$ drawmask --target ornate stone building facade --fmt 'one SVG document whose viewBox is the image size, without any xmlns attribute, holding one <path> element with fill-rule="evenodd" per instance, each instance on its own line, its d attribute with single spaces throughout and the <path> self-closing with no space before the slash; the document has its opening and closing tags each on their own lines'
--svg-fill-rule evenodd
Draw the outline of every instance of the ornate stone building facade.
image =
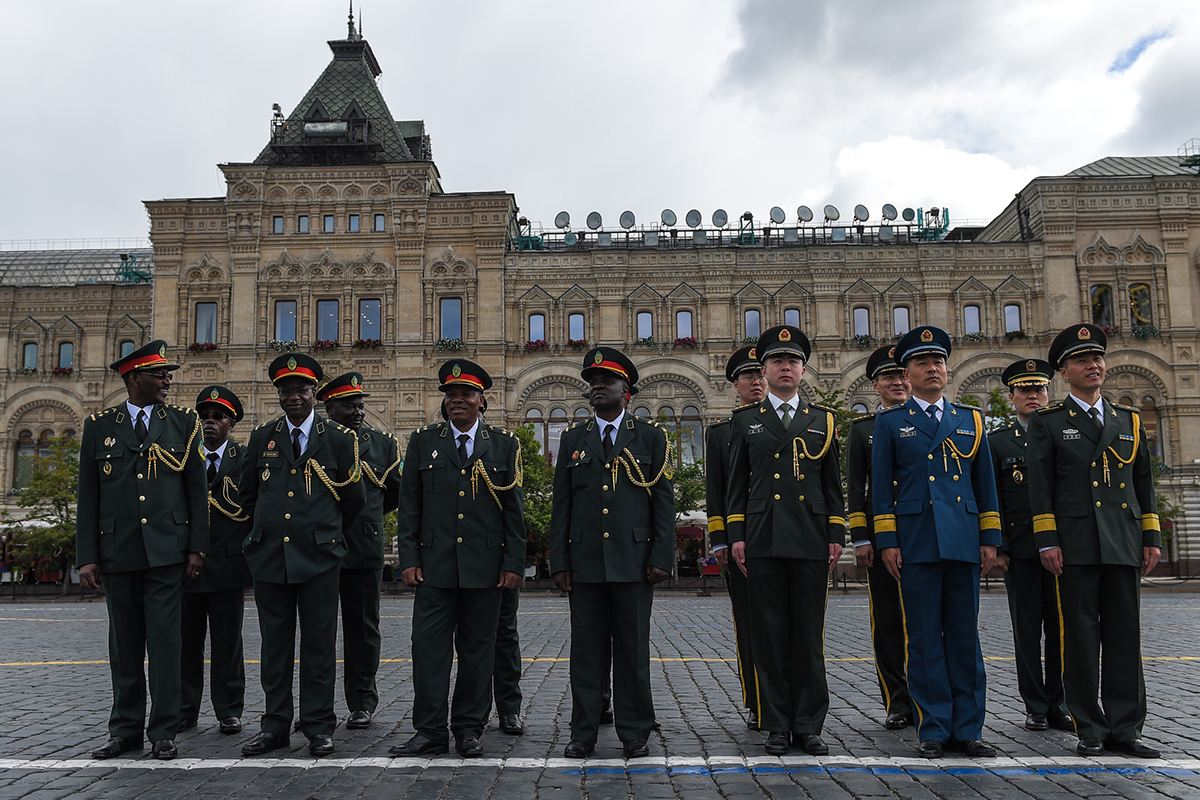
<svg viewBox="0 0 1200 800">
<path fill-rule="evenodd" d="M 85 414 L 120 400 L 124 391 L 106 367 L 126 345 L 165 337 L 182 365 L 171 393 L 185 403 L 207 382 L 226 382 L 246 400 L 249 427 L 279 413 L 265 367 L 281 349 L 309 348 L 331 375 L 358 368 L 368 381 L 370 423 L 405 435 L 438 413 L 437 365 L 457 353 L 482 363 L 496 379 L 488 414 L 498 425 L 534 424 L 549 453 L 570 420 L 588 412 L 578 371 L 587 344 L 608 344 L 627 350 L 642 372 L 634 413 L 668 417 L 683 434 L 682 458 L 699 457 L 704 425 L 727 414 L 734 399 L 722 375 L 727 355 L 749 337 L 780 322 L 799 324 L 814 340 L 804 393 L 839 390 L 859 410 L 874 410 L 874 397 L 862 371 L 871 349 L 920 323 L 940 325 L 955 337 L 950 393 L 983 401 L 1011 360 L 1045 353 L 1056 330 L 1085 318 L 1110 326 L 1109 394 L 1140 409 L 1166 466 L 1161 486 L 1182 505 L 1172 554 L 1183 571 L 1200 558 L 1200 374 L 1200 178 L 1172 158 L 1104 159 L 1067 175 L 1033 180 L 988 227 L 953 240 L 924 226 L 888 222 L 843 226 L 747 222 L 738 229 L 665 227 L 549 234 L 529 230 L 511 193 L 444 192 L 423 123 L 394 120 L 375 81 L 381 70 L 367 42 L 352 32 L 330 44 L 334 60 L 287 117 L 277 112 L 269 143 L 252 162 L 223 164 L 225 197 L 147 201 L 153 253 L 135 254 L 153 281 L 141 284 L 114 252 L 91 251 L 92 265 L 69 275 L 54 271 L 50 253 L 7 254 L 53 275 L 54 285 L 39 285 L 33 266 L 0 275 L 0 313 L 8 362 L 0 419 L 11 457 L 0 463 L 0 483 L 17 487 L 43 436 L 78 429 Z M 71 375 L 54 375 L 63 343 L 71 343 Z"/>
</svg>

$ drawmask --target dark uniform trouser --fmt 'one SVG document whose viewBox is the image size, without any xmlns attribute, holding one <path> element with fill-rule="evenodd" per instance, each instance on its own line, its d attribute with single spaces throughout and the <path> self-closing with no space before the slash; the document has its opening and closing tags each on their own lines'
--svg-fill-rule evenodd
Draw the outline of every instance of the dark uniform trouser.
<svg viewBox="0 0 1200 800">
<path fill-rule="evenodd" d="M 900 586 L 906 642 L 907 681 L 916 717 L 918 739 L 945 742 L 980 740 L 985 715 L 986 679 L 978 631 L 980 565 L 961 561 L 944 560 L 930 563 L 903 563 Z"/>
<path fill-rule="evenodd" d="M 905 670 L 904 632 L 900 602 L 899 585 L 887 570 L 877 550 L 873 564 L 867 569 L 872 639 L 878 680 L 886 714 L 912 713 Z"/>
<path fill-rule="evenodd" d="M 1116 565 L 1064 565 L 1058 584 L 1062 616 L 1064 656 L 1063 682 L 1067 704 L 1080 738 L 1092 737 L 1107 741 L 1124 741 L 1141 737 L 1146 714 L 1146 697 L 1140 646 L 1140 571 L 1137 567 Z M 1101 652 L 1104 656 L 1101 679 Z"/>
<path fill-rule="evenodd" d="M 748 592 L 751 614 L 751 645 L 756 664 L 760 702 L 760 728 L 769 731 L 790 731 L 797 735 L 821 733 L 829 702 L 823 647 L 824 619 L 829 578 L 827 562 L 805 559 L 747 558 Z"/>
<path fill-rule="evenodd" d="M 1013 630 L 1018 688 L 1027 713 L 1066 715 L 1067 711 L 1063 695 L 1061 649 L 1055 576 L 1044 568 L 1039 558 L 1012 558 L 1004 577 Z M 1042 656 L 1042 640 L 1043 630 L 1045 635 L 1044 667 Z"/>
<path fill-rule="evenodd" d="M 569 596 L 571 616 L 570 673 L 572 697 L 571 739 L 593 745 L 597 739 L 604 694 L 608 684 L 611 664 L 613 690 L 612 697 L 617 735 L 622 742 L 647 741 L 655 718 L 649 676 L 649 642 L 653 587 L 647 580 L 638 582 L 574 583 Z"/>
<path fill-rule="evenodd" d="M 750 634 L 748 588 L 748 580 L 731 557 L 725 569 L 726 582 L 729 593 L 735 630 L 738 670 L 742 693 L 743 707 L 755 713 L 759 712 L 759 696 L 757 678 L 751 649 Z"/>
<path fill-rule="evenodd" d="M 240 717 L 244 711 L 245 677 L 242 634 L 244 611 L 244 590 L 239 588 L 222 591 L 182 594 L 182 643 L 181 660 L 182 686 L 180 719 L 193 720 L 199 716 L 204 686 L 204 662 L 206 633 L 211 629 L 210 696 L 216 718 Z"/>
<path fill-rule="evenodd" d="M 490 705 L 496 631 L 499 620 L 501 592 L 498 588 L 470 589 L 439 588 L 421 584 L 415 591 L 412 627 L 413 687 L 414 691 L 413 724 L 418 734 L 436 741 L 446 741 L 447 717 L 453 736 L 471 735 L 481 738 Z M 449 700 L 450 675 L 456 649 L 458 661 L 452 704 Z"/>
<path fill-rule="evenodd" d="M 493 675 L 493 692 L 498 716 L 520 714 L 522 701 L 520 686 L 522 667 L 517 618 L 520 599 L 520 588 L 503 590 L 496 636 Z"/>
<path fill-rule="evenodd" d="M 334 705 L 336 675 L 337 593 L 338 571 L 335 567 L 303 583 L 285 584 L 255 581 L 254 590 L 262 639 L 261 680 L 266 697 L 265 712 L 261 724 L 262 731 L 285 737 L 290 736 L 294 711 L 293 683 L 297 616 L 300 628 L 300 728 L 305 736 L 332 735 L 336 724 Z"/>
<path fill-rule="evenodd" d="M 178 727 L 181 688 L 180 665 L 181 636 L 180 617 L 184 564 L 176 564 L 136 571 L 103 573 L 102 577 L 109 620 L 109 651 L 114 700 L 109 723 L 109 736 L 118 736 L 137 742 L 143 742 L 143 729 L 151 742 L 175 739 Z M 149 663 L 148 673 L 151 708 L 148 725 L 146 721 L 146 676 L 142 665 L 147 658 Z"/>
<path fill-rule="evenodd" d="M 349 711 L 365 711 L 373 714 L 378 705 L 379 696 L 376 681 L 381 656 L 380 603 L 382 569 L 349 569 L 342 567 L 340 571 L 338 588 L 341 604 L 344 662 L 343 674 L 344 694 Z"/>
</svg>

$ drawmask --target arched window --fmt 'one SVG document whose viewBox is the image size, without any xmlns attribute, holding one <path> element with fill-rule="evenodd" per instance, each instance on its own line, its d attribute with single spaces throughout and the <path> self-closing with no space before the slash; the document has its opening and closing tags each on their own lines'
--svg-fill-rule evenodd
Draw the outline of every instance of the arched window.
<svg viewBox="0 0 1200 800">
<path fill-rule="evenodd" d="M 551 410 L 547 430 L 547 452 L 550 457 L 552 465 L 557 462 L 560 439 L 569 424 L 566 410 L 562 408 L 555 408 Z"/>
<path fill-rule="evenodd" d="M 853 308 L 853 336 L 870 336 L 871 332 L 870 327 L 870 314 L 869 309 L 862 307 Z"/>
<path fill-rule="evenodd" d="M 637 325 L 637 339 L 653 339 L 653 315 L 649 312 L 639 312 L 636 317 Z"/>
<path fill-rule="evenodd" d="M 800 327 L 800 311 L 796 308 L 788 308 L 784 310 L 783 320 L 785 325 Z"/>
<path fill-rule="evenodd" d="M 586 421 L 591 415 L 591 410 L 587 407 L 580 407 L 575 410 L 573 417 L 575 422 Z"/>
<path fill-rule="evenodd" d="M 58 368 L 71 368 L 73 365 L 74 344 L 70 342 L 63 342 L 59 344 L 58 353 Z"/>
<path fill-rule="evenodd" d="M 540 313 L 536 313 L 529 316 L 529 326 L 528 339 L 533 342 L 542 341 L 546 341 L 546 336 L 545 315 Z"/>
<path fill-rule="evenodd" d="M 694 336 L 693 329 L 693 313 L 689 310 L 681 310 L 676 313 L 676 338 L 688 338 Z"/>
<path fill-rule="evenodd" d="M 981 321 L 980 306 L 971 304 L 973 305 L 966 305 L 963 310 L 963 330 L 964 334 L 975 334 L 981 332 Z"/>
<path fill-rule="evenodd" d="M 26 369 L 36 369 L 38 358 L 38 344 L 30 342 L 23 345 L 22 366 Z"/>
<path fill-rule="evenodd" d="M 1004 306 L 1004 310 L 1005 333 L 1022 332 L 1021 307 L 1016 304 L 1009 304 Z"/>
<path fill-rule="evenodd" d="M 703 458 L 703 450 L 702 419 L 698 407 L 688 405 L 684 408 L 682 414 L 678 419 L 678 429 L 680 433 L 679 446 L 679 464 L 690 464 L 695 463 Z"/>
<path fill-rule="evenodd" d="M 1092 323 L 1102 327 L 1113 326 L 1112 286 L 1101 284 L 1091 287 Z"/>
<path fill-rule="evenodd" d="M 540 452 L 547 460 L 548 465 L 551 459 L 545 438 L 545 425 L 543 419 L 542 412 L 536 408 L 529 408 L 525 415 L 525 423 L 531 426 Z"/>
<path fill-rule="evenodd" d="M 585 321 L 583 313 L 571 313 L 568 318 L 568 337 L 574 341 L 581 341 L 585 339 Z"/>
<path fill-rule="evenodd" d="M 761 315 L 759 310 L 755 309 L 748 309 L 744 312 L 745 332 L 745 337 L 759 337 L 761 330 Z"/>
<path fill-rule="evenodd" d="M 37 459 L 48 458 L 51 456 L 51 440 L 53 433 L 49 430 L 43 430 L 40 435 L 37 444 Z"/>
<path fill-rule="evenodd" d="M 1154 398 L 1146 395 L 1140 404 L 1140 415 L 1147 434 L 1147 445 L 1152 456 L 1163 457 L 1164 449 L 1162 445 L 1163 435 L 1161 423 Z"/>
<path fill-rule="evenodd" d="M 1130 300 L 1131 321 L 1132 327 L 1144 327 L 1153 325 L 1153 315 L 1151 305 L 1151 295 L 1149 285 L 1144 283 L 1131 284 L 1129 288 Z"/>
<path fill-rule="evenodd" d="M 13 489 L 21 490 L 29 486 L 35 468 L 36 458 L 36 445 L 31 430 L 23 430 L 19 432 L 15 450 Z"/>
<path fill-rule="evenodd" d="M 642 406 L 635 408 L 633 412 L 635 416 L 645 419 L 650 419 L 650 413 L 648 408 Z"/>
<path fill-rule="evenodd" d="M 855 402 L 851 408 L 852 412 L 856 415 L 864 415 L 868 413 L 868 407 L 864 404 L 860 402 Z"/>
<path fill-rule="evenodd" d="M 897 336 L 908 332 L 911 326 L 909 309 L 904 306 L 896 306 L 893 310 L 893 333 Z"/>
</svg>

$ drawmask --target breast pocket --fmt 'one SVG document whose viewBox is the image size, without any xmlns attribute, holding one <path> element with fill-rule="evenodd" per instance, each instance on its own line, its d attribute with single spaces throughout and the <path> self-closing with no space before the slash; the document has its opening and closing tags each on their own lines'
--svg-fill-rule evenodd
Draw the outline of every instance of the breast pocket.
<svg viewBox="0 0 1200 800">
<path fill-rule="evenodd" d="M 571 481 L 572 488 L 584 488 L 590 483 L 590 471 L 589 466 L 591 458 L 569 461 L 566 467 L 570 475 Z"/>
<path fill-rule="evenodd" d="M 96 455 L 96 466 L 99 471 L 100 477 L 102 481 L 109 481 L 114 480 L 119 477 L 121 471 L 120 468 L 124 454 L 124 450 L 110 450 Z"/>
<path fill-rule="evenodd" d="M 497 485 L 507 485 L 509 482 L 508 478 L 509 472 L 507 463 L 495 461 L 491 461 L 484 459 L 484 465 L 492 482 Z"/>
<path fill-rule="evenodd" d="M 443 459 L 434 461 L 425 461 L 421 462 L 419 469 L 422 480 L 422 485 L 425 492 L 432 492 L 441 491 L 444 487 L 446 479 L 446 463 Z"/>
</svg>

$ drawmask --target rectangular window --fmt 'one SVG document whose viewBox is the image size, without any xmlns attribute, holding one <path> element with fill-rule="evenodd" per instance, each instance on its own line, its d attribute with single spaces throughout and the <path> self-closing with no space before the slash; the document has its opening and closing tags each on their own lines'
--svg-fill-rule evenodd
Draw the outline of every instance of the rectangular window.
<svg viewBox="0 0 1200 800">
<path fill-rule="evenodd" d="M 73 366 L 73 355 L 74 347 L 72 342 L 64 342 L 59 344 L 59 368 L 69 368 Z"/>
<path fill-rule="evenodd" d="M 356 214 L 350 214 L 348 222 L 348 228 L 349 232 L 359 232 L 360 228 L 360 217 Z"/>
<path fill-rule="evenodd" d="M 337 341 L 339 337 L 339 327 L 338 322 L 339 302 L 335 300 L 317 300 L 317 339 L 327 341 Z"/>
<path fill-rule="evenodd" d="M 693 336 L 693 316 L 691 311 L 685 310 L 677 311 L 676 317 L 677 321 L 677 328 L 676 332 L 677 338 L 689 338 Z"/>
<path fill-rule="evenodd" d="M 639 312 L 637 315 L 637 337 L 641 339 L 653 338 L 653 318 L 651 312 Z"/>
<path fill-rule="evenodd" d="M 323 220 L 323 233 L 334 233 L 335 228 L 334 225 L 334 215 L 324 215 Z"/>
<path fill-rule="evenodd" d="M 306 215 L 301 215 L 297 217 L 297 232 L 303 234 L 309 233 L 309 217 Z"/>
<path fill-rule="evenodd" d="M 964 307 L 964 334 L 973 334 L 981 332 L 981 325 L 980 310 L 979 306 L 973 305 L 968 305 Z"/>
<path fill-rule="evenodd" d="M 196 303 L 196 312 L 195 333 L 192 341 L 199 343 L 216 343 L 217 313 L 217 303 L 211 302 Z"/>
<path fill-rule="evenodd" d="M 745 337 L 757 337 L 760 335 L 761 319 L 759 310 L 751 309 L 746 311 L 744 315 L 745 327 Z"/>
<path fill-rule="evenodd" d="M 1022 330 L 1021 319 L 1021 310 L 1019 305 L 1013 304 L 1004 306 L 1005 333 L 1018 332 Z"/>
<path fill-rule="evenodd" d="M 440 302 L 440 338 L 455 339 L 462 340 L 462 298 L 442 298 Z"/>
<path fill-rule="evenodd" d="M 784 324 L 796 327 L 800 327 L 800 309 L 790 308 L 784 310 Z"/>
<path fill-rule="evenodd" d="M 120 352 L 119 357 L 124 358 L 134 351 L 135 347 L 135 343 L 130 340 L 125 340 L 120 343 Z"/>
<path fill-rule="evenodd" d="M 578 341 L 582 341 L 585 337 L 584 328 L 585 330 L 584 315 L 576 313 L 577 314 L 570 314 L 568 318 L 568 335 L 571 340 Z"/>
<path fill-rule="evenodd" d="M 293 300 L 280 300 L 275 303 L 275 333 L 274 338 L 279 341 L 297 341 L 297 303 Z"/>
<path fill-rule="evenodd" d="M 274 216 L 272 220 L 272 234 L 283 234 L 284 230 L 284 220 L 283 216 Z"/>
<path fill-rule="evenodd" d="M 910 327 L 909 310 L 907 307 L 899 306 L 893 309 L 893 333 L 898 335 L 909 332 Z"/>
<path fill-rule="evenodd" d="M 545 320 L 544 314 L 532 314 L 529 318 L 529 332 L 528 339 L 531 341 L 546 341 Z"/>
<path fill-rule="evenodd" d="M 853 318 L 854 336 L 870 336 L 870 318 L 869 309 L 860 307 L 853 310 Z"/>
<path fill-rule="evenodd" d="M 23 361 L 22 366 L 27 369 L 36 369 L 38 357 L 38 345 L 35 343 L 26 343 L 23 348 Z"/>
<path fill-rule="evenodd" d="M 377 299 L 365 299 L 359 301 L 359 338 L 366 340 L 381 340 L 381 301 Z"/>
<path fill-rule="evenodd" d="M 374 232 L 384 232 L 386 228 L 385 215 L 383 214 L 374 214 Z"/>
</svg>

